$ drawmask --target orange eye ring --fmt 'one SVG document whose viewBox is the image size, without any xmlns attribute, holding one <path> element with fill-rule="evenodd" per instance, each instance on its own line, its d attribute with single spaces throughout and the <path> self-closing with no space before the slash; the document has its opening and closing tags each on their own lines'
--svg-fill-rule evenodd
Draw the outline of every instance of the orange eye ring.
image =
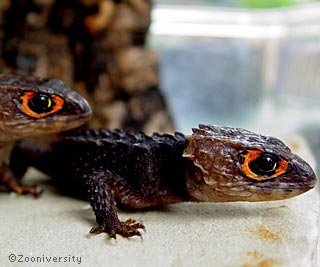
<svg viewBox="0 0 320 267">
<path fill-rule="evenodd" d="M 30 91 L 23 93 L 25 94 L 19 98 L 23 101 L 22 102 L 21 107 L 23 112 L 27 115 L 34 118 L 42 118 L 54 113 L 55 113 L 63 108 L 64 101 L 61 97 L 54 95 L 53 96 L 41 95 L 47 97 L 48 102 L 45 111 L 34 110 L 31 108 L 30 101 L 35 97 L 40 95 L 35 92 L 31 91 Z"/>
<path fill-rule="evenodd" d="M 244 160 L 241 166 L 242 168 L 242 172 L 249 178 L 259 181 L 276 178 L 277 177 L 286 172 L 288 167 L 288 162 L 282 158 L 278 158 L 278 159 L 274 167 L 275 167 L 273 173 L 272 171 L 272 175 L 261 175 L 254 172 L 250 166 L 253 162 L 257 160 L 262 154 L 263 156 L 263 152 L 259 150 L 249 150 L 244 156 Z"/>
</svg>

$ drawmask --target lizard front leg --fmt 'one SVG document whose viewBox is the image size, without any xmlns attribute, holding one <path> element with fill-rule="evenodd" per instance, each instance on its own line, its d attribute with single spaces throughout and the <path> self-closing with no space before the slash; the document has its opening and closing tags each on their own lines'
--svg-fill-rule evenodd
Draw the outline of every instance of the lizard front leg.
<svg viewBox="0 0 320 267">
<path fill-rule="evenodd" d="M 18 194 L 31 194 L 36 197 L 37 197 L 41 194 L 43 190 L 39 187 L 36 185 L 26 185 L 22 183 L 20 179 L 16 178 L 15 176 L 10 169 L 4 168 L 6 166 L 2 166 L 0 173 L 0 184 L 4 186 L 5 188 Z"/>
<path fill-rule="evenodd" d="M 37 197 L 42 193 L 42 189 L 36 185 L 26 185 L 21 182 L 21 178 L 26 170 L 28 168 L 23 164 L 25 161 L 23 157 L 19 158 L 11 159 L 9 155 L 11 154 L 13 147 L 13 143 L 9 144 L 2 149 L 2 153 L 0 155 L 1 159 L 0 172 L 0 185 L 3 185 L 7 190 L 16 192 L 18 194 L 31 194 L 36 197 Z M 14 167 L 15 168 L 14 172 L 10 167 Z M 13 162 L 10 162 L 12 160 Z"/>
<path fill-rule="evenodd" d="M 124 222 L 120 221 L 116 212 L 116 205 L 114 197 L 113 191 L 109 185 L 108 182 L 114 174 L 108 171 L 98 173 L 86 176 L 87 181 L 86 184 L 88 191 L 88 197 L 91 205 L 96 216 L 96 220 L 98 224 L 98 227 L 93 227 L 90 231 L 90 233 L 95 234 L 99 234 L 103 232 L 108 233 L 110 237 L 116 239 L 116 235 L 118 234 L 125 237 L 141 236 L 141 232 L 137 229 L 143 229 L 145 228 L 143 224 L 135 220 L 130 218 Z"/>
</svg>

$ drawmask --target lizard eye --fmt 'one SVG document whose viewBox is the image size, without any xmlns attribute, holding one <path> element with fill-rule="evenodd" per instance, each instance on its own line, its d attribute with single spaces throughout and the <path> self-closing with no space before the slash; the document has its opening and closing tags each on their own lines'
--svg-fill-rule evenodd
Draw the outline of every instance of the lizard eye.
<svg viewBox="0 0 320 267">
<path fill-rule="evenodd" d="M 261 175 L 272 176 L 275 172 L 279 165 L 279 159 L 277 156 L 267 153 L 261 153 L 257 158 L 253 160 L 249 163 L 249 167 L 252 172 L 258 175 Z"/>
<path fill-rule="evenodd" d="M 64 101 L 61 97 L 57 96 L 52 96 L 45 94 L 40 93 L 36 93 L 32 91 L 28 91 L 30 92 L 25 92 L 23 96 L 19 97 L 22 99 L 22 111 L 29 116 L 36 118 L 40 118 L 45 117 L 62 109 Z"/>
<path fill-rule="evenodd" d="M 242 165 L 242 170 L 247 177 L 260 181 L 266 179 L 275 178 L 284 173 L 285 173 L 288 167 L 288 162 L 278 156 L 267 152 L 263 152 L 259 150 L 249 150 L 245 155 Z"/>
<path fill-rule="evenodd" d="M 29 100 L 27 104 L 30 109 L 38 114 L 46 113 L 51 111 L 54 105 L 54 104 L 50 97 L 44 94 L 37 94 Z"/>
</svg>

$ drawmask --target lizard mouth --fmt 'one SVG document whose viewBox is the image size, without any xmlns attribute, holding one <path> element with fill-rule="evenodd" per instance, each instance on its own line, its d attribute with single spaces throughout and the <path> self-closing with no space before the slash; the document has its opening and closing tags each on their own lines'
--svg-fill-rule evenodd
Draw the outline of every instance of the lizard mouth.
<svg viewBox="0 0 320 267">
<path fill-rule="evenodd" d="M 46 117 L 38 119 L 30 118 L 26 118 L 22 120 L 19 120 L 3 122 L 1 127 L 5 129 L 10 132 L 10 139 L 17 140 L 26 137 L 36 136 L 49 133 L 55 133 L 69 130 L 80 126 L 90 119 L 92 113 L 91 109 L 86 110 L 86 111 L 79 114 L 65 114 L 61 113 L 58 115 L 50 115 Z M 5 136 L 4 139 L 8 139 L 9 137 Z"/>
<path fill-rule="evenodd" d="M 314 173 L 310 174 L 305 174 L 298 177 L 293 178 L 289 178 L 283 177 L 282 180 L 275 181 L 272 179 L 258 182 L 242 184 L 237 187 L 227 187 L 219 188 L 219 192 L 224 195 L 228 195 L 228 201 L 270 201 L 288 199 L 304 193 L 312 189 L 316 186 L 317 181 L 316 177 Z"/>
<path fill-rule="evenodd" d="M 71 122 L 75 122 L 80 121 L 78 122 L 85 121 L 89 120 L 92 114 L 92 111 L 90 110 L 86 111 L 88 112 L 84 112 L 80 114 L 70 115 L 62 115 L 58 117 L 52 119 L 54 120 L 64 122 L 70 121 Z"/>
<path fill-rule="evenodd" d="M 47 130 L 53 132 L 57 132 L 69 130 L 73 128 L 75 128 L 85 123 L 85 122 L 89 120 L 92 114 L 91 110 L 87 111 L 87 112 L 75 115 L 63 115 L 55 117 L 48 117 L 41 122 L 41 127 L 39 124 L 39 128 L 47 128 Z M 34 123 L 40 123 L 40 121 L 38 121 Z"/>
<path fill-rule="evenodd" d="M 248 191 L 254 192 L 258 195 L 268 195 L 271 201 L 272 200 L 285 199 L 290 198 L 294 196 L 299 195 L 312 189 L 316 186 L 317 181 L 316 180 L 316 176 L 306 174 L 302 177 L 301 177 L 299 182 L 295 181 L 288 182 L 288 181 L 279 182 L 275 184 L 270 183 L 270 184 L 259 183 L 254 185 L 249 186 Z"/>
</svg>

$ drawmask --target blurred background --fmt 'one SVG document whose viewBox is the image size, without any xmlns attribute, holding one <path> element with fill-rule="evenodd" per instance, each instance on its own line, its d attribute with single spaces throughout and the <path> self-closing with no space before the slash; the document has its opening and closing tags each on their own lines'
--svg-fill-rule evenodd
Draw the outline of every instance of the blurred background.
<svg viewBox="0 0 320 267">
<path fill-rule="evenodd" d="M 190 133 L 190 129 L 200 123 L 206 123 L 242 127 L 283 138 L 298 133 L 303 135 L 311 146 L 315 155 L 320 158 L 320 49 L 320 1 L 281 0 L 277 1 L 255 0 L 234 1 L 230 0 L 204 1 L 159 1 L 154 6 L 148 43 L 160 53 L 160 72 L 162 85 L 177 130 Z"/>
<path fill-rule="evenodd" d="M 171 0 L 146 1 L 142 0 L 119 1 L 115 0 L 27 0 L 0 0 L 0 72 L 6 73 L 17 72 L 33 74 L 42 77 L 57 77 L 87 98 L 93 109 L 93 117 L 89 123 L 90 128 L 120 128 L 132 130 L 141 130 L 147 133 L 181 131 L 187 134 L 200 123 L 235 126 L 279 137 L 285 140 L 297 134 L 309 142 L 315 155 L 320 159 L 320 107 L 320 2 L 307 0 L 217 0 L 213 1 Z"/>
</svg>

